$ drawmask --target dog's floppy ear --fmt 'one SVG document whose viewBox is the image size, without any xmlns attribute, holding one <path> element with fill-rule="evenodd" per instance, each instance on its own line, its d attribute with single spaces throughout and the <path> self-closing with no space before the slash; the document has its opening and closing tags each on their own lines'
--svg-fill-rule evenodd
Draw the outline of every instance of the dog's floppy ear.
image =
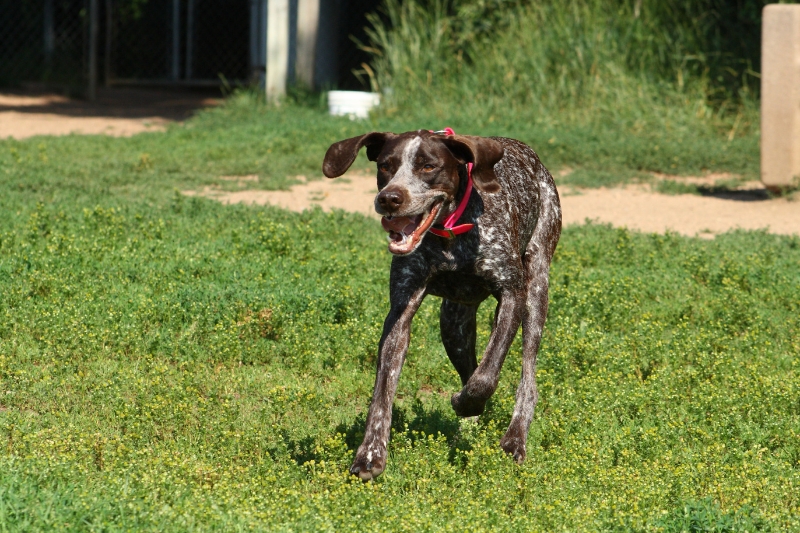
<svg viewBox="0 0 800 533">
<path fill-rule="evenodd" d="M 332 144 L 327 151 L 324 159 L 322 168 L 324 175 L 331 179 L 340 176 L 345 173 L 352 164 L 362 146 L 366 146 L 368 159 L 372 162 L 376 160 L 389 136 L 393 136 L 393 133 L 371 132 L 364 135 L 343 140 Z"/>
<path fill-rule="evenodd" d="M 473 162 L 472 176 L 475 187 L 482 192 L 491 193 L 499 191 L 500 187 L 493 166 L 504 156 L 504 147 L 497 141 L 489 138 L 472 136 L 453 135 L 444 137 L 441 140 L 459 162 L 464 163 Z"/>
</svg>

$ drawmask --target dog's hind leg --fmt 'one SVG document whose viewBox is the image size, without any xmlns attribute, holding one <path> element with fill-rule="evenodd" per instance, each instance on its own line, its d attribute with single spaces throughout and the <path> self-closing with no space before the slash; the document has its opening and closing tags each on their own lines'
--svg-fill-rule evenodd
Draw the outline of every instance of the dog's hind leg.
<svg viewBox="0 0 800 533">
<path fill-rule="evenodd" d="M 548 307 L 549 275 L 549 268 L 560 233 L 561 219 L 557 195 L 550 210 L 543 210 L 537 229 L 528 245 L 524 259 L 526 286 L 526 304 L 522 320 L 523 338 L 522 363 L 522 377 L 516 393 L 516 403 L 510 424 L 500 443 L 501 448 L 512 456 L 517 463 L 522 463 L 526 456 L 526 440 L 538 398 L 538 393 L 535 376 L 537 357 Z"/>
<path fill-rule="evenodd" d="M 535 375 L 538 350 L 540 343 L 548 305 L 548 274 L 546 269 L 543 274 L 539 272 L 534 272 L 532 277 L 527 281 L 527 300 L 522 322 L 523 336 L 522 365 L 522 377 L 516 393 L 516 402 L 511 422 L 507 431 L 499 444 L 507 453 L 511 454 L 517 463 L 524 461 L 526 454 L 526 440 L 538 398 L 538 393 Z"/>
<path fill-rule="evenodd" d="M 497 387 L 502 366 L 509 349 L 520 326 L 524 312 L 525 302 L 524 294 L 521 288 L 517 290 L 507 290 L 497 296 L 498 302 L 495 314 L 494 327 L 481 361 L 478 367 L 461 390 L 451 397 L 451 405 L 458 416 L 463 417 L 477 416 L 483 413 L 486 403 Z M 519 275 L 520 285 L 524 284 L 524 276 L 520 271 Z M 519 270 L 523 269 L 520 263 Z"/>
<path fill-rule="evenodd" d="M 477 367 L 476 348 L 476 324 L 477 306 L 466 305 L 443 299 L 440 310 L 440 327 L 442 341 L 449 359 L 459 374 L 463 387 Z"/>
</svg>

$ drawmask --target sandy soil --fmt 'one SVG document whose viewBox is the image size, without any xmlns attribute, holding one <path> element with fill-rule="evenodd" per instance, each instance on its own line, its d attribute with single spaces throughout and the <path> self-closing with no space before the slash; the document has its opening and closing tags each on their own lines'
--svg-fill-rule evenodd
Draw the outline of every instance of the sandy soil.
<svg viewBox="0 0 800 533">
<path fill-rule="evenodd" d="M 776 234 L 800 234 L 800 202 L 782 198 L 770 199 L 758 183 L 745 185 L 742 190 L 725 192 L 714 196 L 682 195 L 665 195 L 651 192 L 647 186 L 641 185 L 607 189 L 560 189 L 564 224 L 579 224 L 590 220 L 647 232 L 663 232 L 670 230 L 684 235 L 711 238 L 715 235 L 735 228 L 750 229 L 764 229 Z M 200 195 L 216 199 L 224 203 L 269 204 L 300 212 L 318 204 L 323 210 L 340 209 L 362 213 L 378 219 L 373 207 L 373 197 L 377 190 L 374 177 L 350 173 L 336 180 L 305 181 L 288 191 L 247 190 L 248 182 L 257 181 L 257 176 L 228 176 L 221 179 L 238 183 L 245 189 L 234 192 L 224 191 L 218 187 L 209 187 L 201 191 L 184 191 L 190 195 Z M 687 179 L 696 183 L 713 183 L 719 176 Z"/>
<path fill-rule="evenodd" d="M 373 207 L 373 199 L 377 191 L 375 177 L 349 173 L 335 180 L 324 179 L 307 182 L 305 177 L 299 176 L 301 183 L 292 187 L 290 191 L 270 191 L 245 189 L 233 192 L 225 191 L 218 187 L 207 187 L 200 191 L 182 191 L 188 195 L 193 196 L 198 195 L 216 199 L 226 204 L 241 203 L 259 205 L 272 205 L 299 212 L 317 205 L 327 211 L 338 209 L 359 213 L 379 219 Z M 258 181 L 258 176 L 222 176 L 221 181 L 235 182 L 245 188 L 249 182 Z"/>
<path fill-rule="evenodd" d="M 727 198 L 723 197 L 689 195 L 664 195 L 651 192 L 640 186 L 623 188 L 582 190 L 580 194 L 564 195 L 562 199 L 562 207 L 565 224 L 581 223 L 588 219 L 647 232 L 663 233 L 668 230 L 691 236 L 709 237 L 736 228 L 752 230 L 764 229 L 777 234 L 800 234 L 800 202 L 783 199 L 765 199 L 744 192 L 740 195 L 732 194 Z"/>
<path fill-rule="evenodd" d="M 146 131 L 162 131 L 168 123 L 185 119 L 199 108 L 219 103 L 220 99 L 211 97 L 208 91 L 204 92 L 114 88 L 110 89 L 99 89 L 96 102 L 72 99 L 46 92 L 33 90 L 0 93 L 0 138 L 12 137 L 18 139 L 39 135 L 64 135 L 72 133 L 127 136 Z"/>
</svg>

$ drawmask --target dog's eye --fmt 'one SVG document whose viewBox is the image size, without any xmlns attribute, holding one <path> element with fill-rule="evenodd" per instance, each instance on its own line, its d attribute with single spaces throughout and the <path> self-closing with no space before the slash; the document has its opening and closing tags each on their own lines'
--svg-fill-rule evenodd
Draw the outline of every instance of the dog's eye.
<svg viewBox="0 0 800 533">
<path fill-rule="evenodd" d="M 387 163 L 382 163 L 378 165 L 379 170 L 383 171 L 384 172 L 388 172 L 390 168 L 390 165 Z"/>
<path fill-rule="evenodd" d="M 434 170 L 435 168 L 435 166 L 430 164 L 427 164 L 423 166 L 423 171 L 426 172 L 430 172 Z"/>
</svg>

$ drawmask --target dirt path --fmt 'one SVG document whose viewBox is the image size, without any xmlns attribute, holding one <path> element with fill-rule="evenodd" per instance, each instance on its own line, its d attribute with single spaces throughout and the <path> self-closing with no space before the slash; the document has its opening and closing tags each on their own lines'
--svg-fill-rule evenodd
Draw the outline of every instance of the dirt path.
<svg viewBox="0 0 800 533">
<path fill-rule="evenodd" d="M 186 195 L 194 196 L 198 195 L 216 199 L 227 204 L 241 203 L 257 205 L 272 205 L 299 212 L 317 205 L 327 211 L 338 209 L 359 213 L 379 219 L 373 207 L 373 199 L 377 191 L 374 176 L 367 176 L 360 174 L 349 173 L 335 180 L 324 179 L 306 182 L 304 177 L 300 176 L 301 184 L 293 186 L 290 191 L 269 191 L 246 189 L 247 185 L 258 180 L 258 176 L 222 176 L 221 181 L 238 183 L 243 190 L 233 192 L 225 191 L 217 187 L 207 187 L 200 191 L 183 191 Z"/>
<path fill-rule="evenodd" d="M 565 224 L 581 223 L 589 219 L 642 231 L 662 233 L 669 230 L 690 236 L 710 237 L 737 228 L 750 230 L 767 229 L 770 233 L 783 234 L 800 234 L 800 202 L 783 199 L 754 199 L 743 194 L 736 198 L 725 198 L 687 194 L 677 195 L 667 195 L 650 192 L 641 187 L 582 190 L 580 194 L 566 195 L 561 199 Z"/>
<path fill-rule="evenodd" d="M 650 192 L 646 186 L 639 185 L 620 188 L 583 189 L 579 190 L 560 188 L 564 225 L 584 223 L 587 219 L 646 232 L 674 231 L 684 235 L 710 238 L 717 234 L 736 228 L 752 230 L 763 229 L 779 234 L 800 234 L 800 202 L 780 198 L 771 200 L 762 190 L 754 189 L 725 193 L 718 196 L 680 195 L 666 195 Z M 184 191 L 190 195 L 200 195 L 213 198 L 225 203 L 270 204 L 300 212 L 318 204 L 323 210 L 342 209 L 378 218 L 373 208 L 373 197 L 377 190 L 374 177 L 349 173 L 336 180 L 317 180 L 296 185 L 291 191 L 247 190 L 248 182 L 257 181 L 257 176 L 223 177 L 225 181 L 237 182 L 246 189 L 229 193 L 219 188 L 207 188 L 202 191 Z"/>
<path fill-rule="evenodd" d="M 206 106 L 218 104 L 221 100 L 210 96 L 215 93 L 207 92 L 115 88 L 111 89 L 99 89 L 96 102 L 72 99 L 42 91 L 28 90 L 22 92 L 6 91 L 0 94 L 0 138 L 10 137 L 20 139 L 38 135 L 64 135 L 72 133 L 127 136 L 146 131 L 162 131 L 168 123 L 185 119 L 198 109 Z"/>
</svg>

